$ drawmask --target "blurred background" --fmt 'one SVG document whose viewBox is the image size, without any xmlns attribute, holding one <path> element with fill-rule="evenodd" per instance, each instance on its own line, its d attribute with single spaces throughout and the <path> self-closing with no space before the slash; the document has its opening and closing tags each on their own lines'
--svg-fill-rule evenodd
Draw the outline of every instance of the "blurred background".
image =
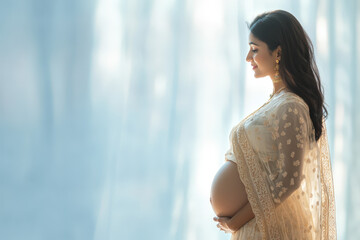
<svg viewBox="0 0 360 240">
<path fill-rule="evenodd" d="M 113 240 L 167 239 L 176 240 L 223 240 L 231 238 L 217 229 L 212 219 L 214 215 L 209 200 L 210 187 L 215 174 L 224 161 L 224 155 L 229 145 L 228 138 L 232 126 L 268 99 L 273 87 L 269 79 L 254 79 L 249 65 L 245 60 L 248 49 L 248 31 L 246 23 L 262 12 L 278 9 L 290 11 L 297 17 L 313 41 L 329 112 L 327 122 L 335 184 L 338 239 L 360 239 L 360 186 L 360 112 L 356 106 L 360 106 L 360 0 L 272 0 L 190 0 L 1 0 L 0 15 L 0 238 L 6 240 L 40 240 L 44 239 L 61 240 Z"/>
</svg>

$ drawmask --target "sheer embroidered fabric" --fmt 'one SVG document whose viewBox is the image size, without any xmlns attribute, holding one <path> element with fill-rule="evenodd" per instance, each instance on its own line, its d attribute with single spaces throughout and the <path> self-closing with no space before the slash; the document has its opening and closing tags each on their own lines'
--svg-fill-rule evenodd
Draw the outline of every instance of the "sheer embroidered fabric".
<svg viewBox="0 0 360 240">
<path fill-rule="evenodd" d="M 305 102 L 295 94 L 286 91 L 282 91 L 261 108 L 246 118 L 232 129 L 230 136 L 230 148 L 225 155 L 225 160 L 230 160 L 237 164 L 239 175 L 245 186 L 249 201 L 255 215 L 253 219 L 232 235 L 232 240 L 245 239 L 336 239 L 335 207 L 332 176 L 326 131 L 325 126 L 321 137 L 316 143 L 314 130 L 309 114 L 309 110 Z"/>
</svg>

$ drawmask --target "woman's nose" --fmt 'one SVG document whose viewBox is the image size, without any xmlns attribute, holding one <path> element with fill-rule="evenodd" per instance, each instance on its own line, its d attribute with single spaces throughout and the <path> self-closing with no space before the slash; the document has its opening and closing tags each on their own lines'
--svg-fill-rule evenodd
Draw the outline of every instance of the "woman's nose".
<svg viewBox="0 0 360 240">
<path fill-rule="evenodd" d="M 252 58 L 251 53 L 250 51 L 249 51 L 246 57 L 246 61 L 249 62 L 250 62 Z"/>
</svg>

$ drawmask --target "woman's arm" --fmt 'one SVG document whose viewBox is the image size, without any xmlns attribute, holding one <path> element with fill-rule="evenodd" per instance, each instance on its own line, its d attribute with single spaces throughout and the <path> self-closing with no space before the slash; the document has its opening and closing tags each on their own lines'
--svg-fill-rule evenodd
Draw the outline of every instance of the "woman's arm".
<svg viewBox="0 0 360 240">
<path fill-rule="evenodd" d="M 216 217 L 215 216 L 214 221 L 220 222 L 217 225 L 217 227 L 226 232 L 234 233 L 238 230 L 249 221 L 255 217 L 250 204 L 251 203 L 247 202 L 244 207 L 241 208 L 234 216 L 230 218 L 226 217 Z"/>
<path fill-rule="evenodd" d="M 255 216 L 252 210 L 251 206 L 249 202 L 247 202 L 245 206 L 238 211 L 229 221 L 228 225 L 230 229 L 236 231 L 238 230 L 249 221 L 255 217 Z"/>
</svg>

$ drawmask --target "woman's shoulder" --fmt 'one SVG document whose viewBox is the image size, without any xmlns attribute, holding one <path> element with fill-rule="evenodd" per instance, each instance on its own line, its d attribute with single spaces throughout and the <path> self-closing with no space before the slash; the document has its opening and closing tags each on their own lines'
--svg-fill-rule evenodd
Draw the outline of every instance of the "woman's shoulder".
<svg viewBox="0 0 360 240">
<path fill-rule="evenodd" d="M 285 119 L 290 118 L 292 119 L 301 118 L 305 120 L 310 120 L 310 115 L 309 108 L 305 101 L 301 97 L 294 93 L 289 91 L 284 91 L 279 94 L 276 97 L 267 108 L 265 116 L 269 121 L 279 119 L 279 120 L 285 118 Z"/>
<path fill-rule="evenodd" d="M 309 111 L 309 108 L 306 102 L 298 95 L 290 91 L 284 91 L 282 92 L 281 92 L 275 102 L 276 108 L 278 109 L 295 108 L 299 108 L 307 112 Z"/>
</svg>

